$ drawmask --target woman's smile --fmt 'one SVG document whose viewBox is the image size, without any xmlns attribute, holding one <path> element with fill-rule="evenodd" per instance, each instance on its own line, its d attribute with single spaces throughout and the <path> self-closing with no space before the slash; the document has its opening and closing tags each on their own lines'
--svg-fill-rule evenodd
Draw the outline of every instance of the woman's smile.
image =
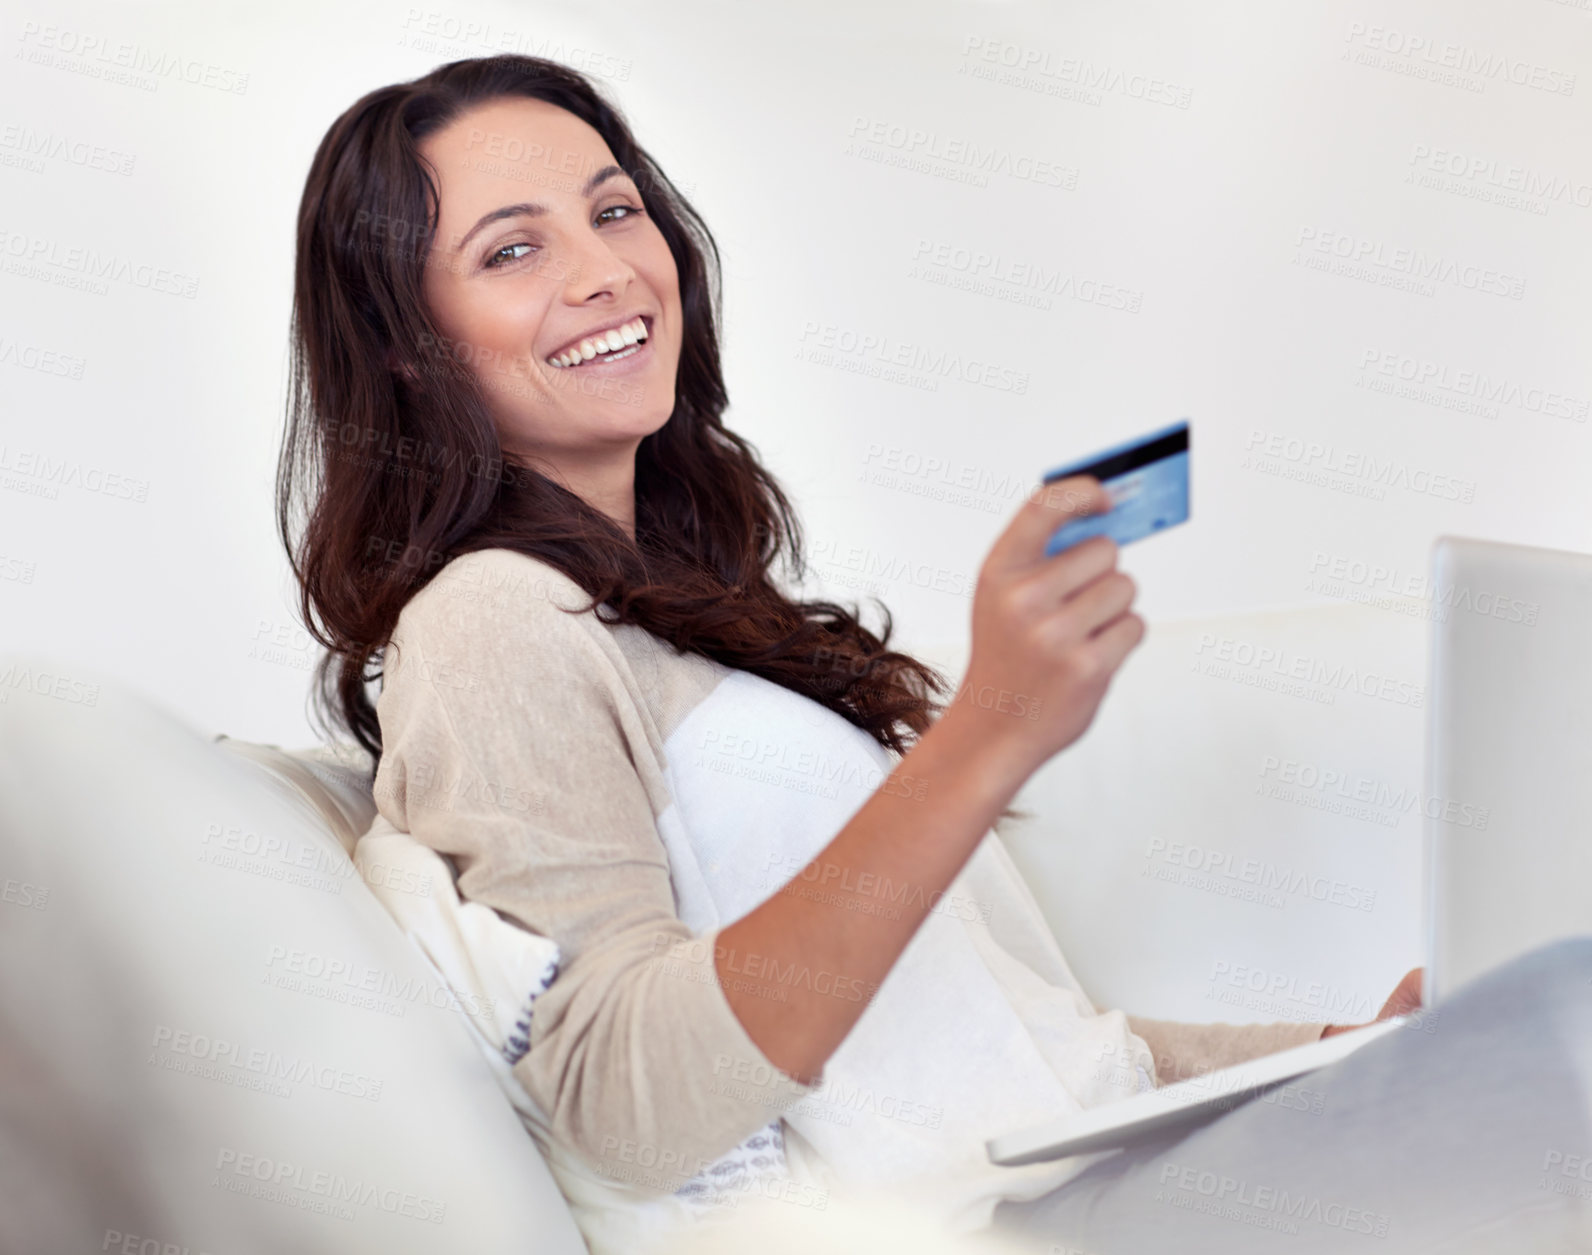
<svg viewBox="0 0 1592 1255">
<path fill-rule="evenodd" d="M 606 374 L 632 374 L 650 364 L 653 356 L 650 352 L 651 315 L 638 315 L 633 318 L 608 325 L 589 335 L 579 336 L 545 359 L 558 369 L 596 370 Z"/>
</svg>

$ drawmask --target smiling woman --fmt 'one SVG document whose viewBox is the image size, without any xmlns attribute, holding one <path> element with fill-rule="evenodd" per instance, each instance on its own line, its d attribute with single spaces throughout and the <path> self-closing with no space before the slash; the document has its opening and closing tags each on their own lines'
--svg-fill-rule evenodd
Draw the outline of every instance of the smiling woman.
<svg viewBox="0 0 1592 1255">
<path fill-rule="evenodd" d="M 766 677 L 830 708 L 894 750 L 927 727 L 943 676 L 888 647 L 890 618 L 878 636 L 834 602 L 792 602 L 769 576 L 778 558 L 802 568 L 802 539 L 793 508 L 746 441 L 721 422 L 728 403 L 718 357 L 718 255 L 710 232 L 634 138 L 622 115 L 579 73 L 540 58 L 498 57 L 456 62 L 361 98 L 328 131 L 313 160 L 300 206 L 289 412 L 277 482 L 279 528 L 300 583 L 305 620 L 328 648 L 316 701 L 373 753 L 381 752 L 368 672 L 411 595 L 451 559 L 499 546 L 549 561 L 625 622 L 636 623 L 676 645 Z"/>
<path fill-rule="evenodd" d="M 521 1091 L 514 1097 L 595 1255 L 638 1255 L 705 1215 L 721 1218 L 749 1191 L 813 1209 L 848 1191 L 897 1193 L 948 1231 L 987 1227 L 1005 1203 L 1043 1198 L 1062 1209 L 1046 1236 L 1067 1236 L 1091 1197 L 1066 1187 L 1087 1166 L 1074 1158 L 1008 1169 L 989 1162 L 987 1139 L 1318 1036 L 1322 1025 L 1190 1026 L 1138 1019 L 1091 1004 L 992 826 L 1033 772 L 1087 731 L 1117 669 L 1145 634 L 1112 540 L 1098 535 L 1050 558 L 1045 543 L 1061 524 L 1111 507 L 1097 479 L 1071 476 L 1029 496 L 988 553 L 972 600 L 972 654 L 956 696 L 941 707 L 944 677 L 871 632 L 844 606 L 787 596 L 772 571 L 803 575 L 800 531 L 788 500 L 745 440 L 725 428 L 713 238 L 601 95 L 580 75 L 546 60 L 509 56 L 452 63 L 363 97 L 334 123 L 314 156 L 299 213 L 292 395 L 278 483 L 279 526 L 301 586 L 305 620 L 327 648 L 317 698 L 377 757 L 371 837 L 409 840 L 453 860 L 459 896 L 546 940 L 504 1056 Z"/>
</svg>

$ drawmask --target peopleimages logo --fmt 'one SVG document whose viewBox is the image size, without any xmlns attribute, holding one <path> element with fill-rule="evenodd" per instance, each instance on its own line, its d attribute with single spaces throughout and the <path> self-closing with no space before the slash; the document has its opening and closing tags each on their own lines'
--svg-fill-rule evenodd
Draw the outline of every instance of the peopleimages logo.
<svg viewBox="0 0 1592 1255">
<path fill-rule="evenodd" d="M 895 369 L 924 376 L 936 386 L 940 379 L 953 379 L 1001 392 L 1026 395 L 1031 379 L 1029 372 L 987 361 L 951 350 L 895 340 L 887 334 L 812 320 L 804 320 L 800 341 L 807 360 L 822 364 L 834 364 L 842 359 L 851 358 L 877 366 L 882 370 Z M 879 373 L 862 370 L 857 373 Z"/>
<path fill-rule="evenodd" d="M 936 172 L 931 163 L 964 168 L 963 173 L 979 180 L 978 186 L 987 186 L 988 176 L 1004 174 L 1016 180 L 1072 190 L 1076 188 L 1079 175 L 1078 169 L 1025 153 L 1016 153 L 1002 147 L 884 119 L 855 115 L 848 133 L 847 153 L 876 159 L 890 157 L 923 162 L 923 172 Z"/>
<path fill-rule="evenodd" d="M 122 175 L 131 175 L 136 159 L 134 155 L 55 131 L 37 131 L 23 124 L 10 123 L 0 128 L 0 147 L 32 160 L 59 160 L 84 168 Z"/>
<path fill-rule="evenodd" d="M 90 246 L 66 244 L 55 239 L 0 228 L 0 255 L 9 260 L 7 270 L 25 277 L 73 276 L 101 284 L 121 282 L 137 288 L 187 299 L 196 298 L 199 277 L 110 253 L 102 253 Z"/>
<path fill-rule="evenodd" d="M 1327 595 L 1341 595 L 1343 588 L 1365 592 L 1377 590 L 1396 596 L 1426 602 L 1433 609 L 1438 620 L 1445 621 L 1448 614 L 1458 609 L 1529 626 L 1536 626 L 1541 604 L 1503 595 L 1493 590 L 1474 590 L 1468 585 L 1450 584 L 1445 586 L 1428 574 L 1421 572 L 1401 572 L 1395 567 L 1376 562 L 1367 562 L 1314 551 L 1310 565 L 1311 587 Z M 1329 582 L 1317 587 L 1318 580 Z"/>
<path fill-rule="evenodd" d="M 490 1017 L 496 1013 L 496 999 L 478 997 L 472 990 L 457 990 L 448 984 L 435 984 L 419 976 L 405 976 L 388 970 L 300 949 L 271 945 L 268 952 L 262 983 L 281 989 L 402 1016 L 407 1005 L 419 1003 L 476 1017 Z"/>
<path fill-rule="evenodd" d="M 307 1085 L 326 1091 L 374 1101 L 380 1098 L 384 1082 L 378 1078 L 297 1055 L 286 1055 L 268 1047 L 254 1046 L 166 1025 L 156 1025 L 148 1063 L 164 1062 L 162 1055 L 200 1065 L 211 1065 L 221 1079 L 226 1079 L 226 1069 L 251 1074 L 263 1081 Z"/>
<path fill-rule="evenodd" d="M 1145 876 L 1280 908 L 1285 895 L 1296 895 L 1366 913 L 1374 909 L 1376 893 L 1374 889 L 1253 858 L 1238 859 L 1230 851 L 1152 838 L 1145 852 Z"/>
<path fill-rule="evenodd" d="M 584 74 L 624 81 L 629 79 L 633 69 L 633 59 L 551 38 L 543 29 L 523 30 L 458 16 L 453 12 L 409 6 L 401 23 L 400 45 L 415 51 L 462 56 L 509 54 L 532 56 L 553 60 Z"/>
<path fill-rule="evenodd" d="M 15 340 L 0 335 L 0 365 L 36 371 L 43 374 L 67 377 L 74 380 L 82 380 L 85 364 L 84 358 L 51 349 L 42 349 L 33 344 L 21 344 Z"/>
<path fill-rule="evenodd" d="M 1295 653 L 1284 647 L 1275 647 L 1205 631 L 1193 652 L 1198 657 L 1209 656 L 1217 661 L 1339 691 L 1353 691 L 1365 696 L 1419 708 L 1424 705 L 1424 685 L 1386 675 L 1378 671 Z"/>
<path fill-rule="evenodd" d="M 0 442 L 0 483 L 7 487 L 20 487 L 51 500 L 58 499 L 60 488 L 72 487 L 114 498 L 147 503 L 150 481 L 136 479 L 100 466 L 86 466 L 80 461 L 52 456 L 35 450 L 14 449 Z"/>
<path fill-rule="evenodd" d="M 1024 259 L 1003 257 L 1000 253 L 920 237 L 913 249 L 908 276 L 1048 310 L 1052 308 L 1051 298 L 1057 297 L 1136 314 L 1141 310 L 1144 292 Z"/>
<path fill-rule="evenodd" d="M 1490 808 L 1425 794 L 1422 790 L 1408 786 L 1394 786 L 1371 777 L 1349 771 L 1271 755 L 1263 755 L 1260 775 L 1263 781 L 1323 795 L 1330 793 L 1342 800 L 1361 803 L 1400 817 L 1414 810 L 1427 817 L 1468 828 L 1486 829 L 1490 816 Z M 1288 789 L 1270 794 L 1287 799 Z"/>
<path fill-rule="evenodd" d="M 1437 283 L 1449 284 L 1466 290 L 1518 300 L 1524 297 L 1525 278 L 1488 267 L 1474 265 L 1416 248 L 1388 245 L 1380 241 L 1309 224 L 1299 228 L 1294 261 L 1312 268 L 1369 280 L 1389 286 L 1410 286 L 1410 290 L 1430 295 L 1422 286 Z"/>
<path fill-rule="evenodd" d="M 15 58 L 68 70 L 149 91 L 157 90 L 162 79 L 176 79 L 188 84 L 240 95 L 248 90 L 249 74 L 138 42 L 129 42 L 86 31 L 28 20 L 23 22 Z"/>
<path fill-rule="evenodd" d="M 1306 1221 L 1367 1235 L 1386 1236 L 1391 1219 L 1384 1214 L 1267 1184 L 1258 1184 L 1211 1171 L 1168 1161 L 1161 1168 L 1156 1200 L 1192 1208 L 1243 1223 L 1272 1227 L 1279 1222 L 1290 1226 L 1286 1231 L 1297 1234 L 1297 1225 Z"/>
<path fill-rule="evenodd" d="M 1325 485 L 1334 484 L 1330 477 L 1339 477 L 1337 482 L 1376 494 L 1377 499 L 1384 499 L 1388 488 L 1470 504 L 1474 498 L 1477 483 L 1422 467 L 1414 467 L 1399 458 L 1379 455 L 1284 433 L 1251 428 L 1245 446 L 1246 458 L 1242 466 L 1260 470 L 1286 465 L 1297 468 L 1299 478 L 1320 478 Z"/>
<path fill-rule="evenodd" d="M 1006 85 L 1040 88 L 1049 94 L 1099 107 L 1104 96 L 1113 95 L 1186 110 L 1193 100 L 1191 87 L 1081 56 L 1061 56 L 1047 49 L 1020 45 L 1004 39 L 970 35 L 964 40 L 963 63 L 957 72 Z"/>
<path fill-rule="evenodd" d="M 880 1093 L 870 1086 L 825 1078 L 815 1084 L 814 1090 L 793 1109 L 799 1113 L 812 1114 L 821 1119 L 843 1113 L 847 1118 L 836 1123 L 851 1124 L 850 1117 L 858 1114 L 934 1129 L 943 1127 L 944 1107 L 899 1097 L 889 1093 Z"/>
<path fill-rule="evenodd" d="M 1409 174 L 1435 175 L 1484 186 L 1494 192 L 1515 194 L 1529 201 L 1569 203 L 1581 208 L 1592 208 L 1592 179 L 1577 178 L 1517 165 L 1477 154 L 1418 142 L 1413 144 L 1408 164 L 1413 168 Z"/>
<path fill-rule="evenodd" d="M 1555 94 L 1573 95 L 1577 80 L 1577 75 L 1532 61 L 1493 52 L 1485 52 L 1465 43 L 1438 39 L 1393 27 L 1352 21 L 1344 40 L 1355 48 L 1384 57 L 1401 59 L 1407 66 L 1450 71 L 1477 81 L 1477 90 L 1484 90 L 1486 81 L 1498 80 Z"/>
<path fill-rule="evenodd" d="M 311 1204 L 317 1199 L 333 1207 L 339 1204 L 374 1207 L 390 1214 L 433 1223 L 443 1222 L 447 1204 L 415 1191 L 397 1189 L 327 1171 L 307 1169 L 305 1165 L 223 1147 L 218 1151 L 212 1185 L 285 1203 L 307 1210 L 319 1210 Z"/>
<path fill-rule="evenodd" d="M 1473 369 L 1463 369 L 1406 353 L 1369 347 L 1362 352 L 1359 367 L 1363 376 L 1375 376 L 1388 385 L 1379 387 L 1376 379 L 1368 384 L 1373 390 L 1393 392 L 1393 384 L 1409 385 L 1411 399 L 1426 400 L 1425 389 L 1477 402 L 1472 408 L 1490 418 L 1497 418 L 1497 408 L 1487 411 L 1486 406 L 1508 406 L 1528 413 L 1586 423 L 1592 408 L 1587 399 Z"/>
<path fill-rule="evenodd" d="M 944 889 L 925 890 L 923 885 L 910 881 L 896 881 L 889 876 L 868 872 L 857 873 L 855 869 L 827 859 L 806 860 L 798 856 L 770 852 L 765 859 L 764 882 L 776 881 L 783 886 L 798 881 L 831 891 L 842 891 L 848 895 L 877 899 L 896 907 L 908 906 L 969 921 L 990 922 L 992 908 L 970 897 Z"/>
<path fill-rule="evenodd" d="M 1152 879 L 1176 881 L 1169 871 L 1185 871 L 1193 877 L 1182 882 L 1193 889 L 1212 889 L 1213 885 L 1223 887 L 1225 897 L 1242 897 L 1272 906 L 1282 906 L 1283 895 L 1296 895 L 1362 912 L 1376 908 L 1377 890 L 1266 861 L 1262 858 L 1235 858 L 1232 852 L 1155 837 L 1145 851 L 1146 872 L 1161 864 Z M 1240 892 L 1240 886 L 1253 892 Z"/>
<path fill-rule="evenodd" d="M 35 670 L 32 666 L 12 662 L 0 671 L 0 701 L 4 701 L 8 691 L 26 691 L 79 705 L 97 706 L 101 691 L 100 686 L 62 674 L 46 670 Z"/>
<path fill-rule="evenodd" d="M 924 561 L 916 562 L 898 555 L 883 553 L 866 546 L 850 544 L 831 538 L 824 538 L 811 547 L 812 565 L 829 579 L 842 572 L 851 572 L 870 580 L 878 580 L 891 587 L 911 586 L 971 599 L 976 588 L 977 574 L 948 568 Z"/>
<path fill-rule="evenodd" d="M 1373 1018 L 1376 1008 L 1373 999 L 1366 995 L 1345 990 L 1326 982 L 1304 980 L 1295 975 L 1218 958 L 1213 964 L 1207 996 L 1219 1001 L 1252 1009 L 1265 1009 L 1266 1013 L 1280 1019 L 1305 1019 L 1300 1011 L 1320 1012 L 1331 1022 L 1347 1023 Z"/>
</svg>

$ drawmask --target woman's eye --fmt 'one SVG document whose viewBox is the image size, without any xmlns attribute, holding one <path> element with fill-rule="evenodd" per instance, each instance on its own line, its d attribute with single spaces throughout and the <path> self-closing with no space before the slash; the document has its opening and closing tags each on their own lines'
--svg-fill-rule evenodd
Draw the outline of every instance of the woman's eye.
<svg viewBox="0 0 1592 1255">
<path fill-rule="evenodd" d="M 604 210 L 598 215 L 600 220 L 604 214 L 609 214 L 616 210 L 621 210 L 625 211 L 623 217 L 629 217 L 643 214 L 646 212 L 640 207 L 634 206 L 627 204 L 616 204 Z"/>
<path fill-rule="evenodd" d="M 504 256 L 518 249 L 530 249 L 535 246 L 525 243 L 515 243 L 503 247 L 493 253 L 488 259 L 486 264 L 489 268 L 501 265 L 506 262 L 518 260 L 523 254 L 511 256 Z"/>
<path fill-rule="evenodd" d="M 522 259 L 527 254 L 515 250 L 531 250 L 537 246 L 522 242 L 504 246 L 492 253 L 485 262 L 486 268 L 495 268 Z M 645 209 L 627 204 L 616 204 L 601 211 L 598 216 L 599 220 L 616 211 L 624 211 L 618 217 L 607 219 L 611 221 L 622 221 L 631 216 L 644 215 Z"/>
</svg>

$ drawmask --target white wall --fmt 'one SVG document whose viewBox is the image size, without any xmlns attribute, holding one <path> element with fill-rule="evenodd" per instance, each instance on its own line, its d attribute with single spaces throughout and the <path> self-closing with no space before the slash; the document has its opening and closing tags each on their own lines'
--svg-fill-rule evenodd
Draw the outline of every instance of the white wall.
<svg viewBox="0 0 1592 1255">
<path fill-rule="evenodd" d="M 1419 573 L 1430 538 L 1444 530 L 1575 549 L 1592 547 L 1588 277 L 1592 259 L 1592 9 L 1551 0 L 1402 4 L 1392 31 L 1379 4 L 647 4 L 318 5 L 292 1 L 266 6 L 59 4 L 12 7 L 0 129 L 3 440 L 0 607 L 6 641 L 100 660 L 207 726 L 261 738 L 303 741 L 307 649 L 257 650 L 296 631 L 284 561 L 271 528 L 271 475 L 282 416 L 294 211 L 311 151 L 337 112 L 370 87 L 504 45 L 585 65 L 616 92 L 643 139 L 697 200 L 725 251 L 731 422 L 754 439 L 803 507 L 819 574 L 836 594 L 877 592 L 898 615 L 905 640 L 957 656 L 978 564 L 1024 488 L 1048 465 L 1185 414 L 1195 419 L 1195 522 L 1128 555 L 1152 618 L 1320 600 L 1308 583 L 1322 558 Z M 934 280 L 986 279 L 997 266 L 1065 276 L 1039 308 Z M 1304 236 L 1379 254 L 1366 279 L 1314 270 Z M 73 288 L 75 250 L 91 250 L 132 268 L 94 293 Z M 1461 385 L 1414 400 L 1373 389 L 1425 368 Z M 1393 285 L 1402 248 L 1449 273 L 1418 293 Z M 1468 370 L 1510 391 L 1480 414 L 1455 408 Z M 930 360 L 902 383 L 853 371 L 898 353 Z M 934 372 L 948 354 L 993 367 L 991 386 Z M 1314 462 L 1374 468 L 1301 483 L 1310 443 L 1331 448 Z M 195 281 L 191 299 L 139 284 L 147 266 Z M 1496 199 L 1521 177 L 1549 186 L 1528 208 Z M 1458 87 L 1413 76 L 1446 60 L 1469 66 Z M 132 86 L 105 77 L 131 56 L 154 68 Z M 30 367 L 44 352 L 77 361 L 79 379 Z M 1009 62 L 1030 63 L 1026 87 L 985 80 Z M 884 347 L 820 358 L 829 335 Z M 1567 396 L 1573 419 L 1544 413 L 1535 390 Z M 1487 269 L 1517 297 L 1466 287 Z M 1284 454 L 1256 465 L 1251 444 L 1274 438 Z M 17 273 L 41 249 L 43 278 Z"/>
<path fill-rule="evenodd" d="M 295 209 L 312 149 L 335 116 L 363 92 L 454 58 L 510 48 L 572 61 L 613 89 L 646 144 L 703 211 L 725 253 L 731 422 L 755 441 L 802 507 L 821 585 L 831 595 L 879 594 L 896 613 L 904 644 L 959 663 L 977 566 L 1025 490 L 1047 466 L 1184 415 L 1194 418 L 1194 522 L 1125 554 L 1151 621 L 1387 595 L 1424 571 L 1428 543 L 1444 531 L 1578 550 L 1592 548 L 1592 367 L 1592 5 L 1585 0 L 1410 0 L 1406 3 L 912 3 L 327 5 L 291 1 L 242 7 L 81 3 L 11 6 L 0 103 L 0 396 L 0 641 L 102 666 L 155 694 L 203 728 L 288 744 L 306 744 L 307 649 L 272 524 L 272 475 L 282 420 Z M 127 265 L 98 289 L 74 288 L 82 249 Z M 992 369 L 986 383 L 936 371 L 948 354 Z M 1061 279 L 1045 292 L 997 277 L 1042 272 Z M 114 81 L 127 57 L 148 65 L 138 84 Z"/>
</svg>

